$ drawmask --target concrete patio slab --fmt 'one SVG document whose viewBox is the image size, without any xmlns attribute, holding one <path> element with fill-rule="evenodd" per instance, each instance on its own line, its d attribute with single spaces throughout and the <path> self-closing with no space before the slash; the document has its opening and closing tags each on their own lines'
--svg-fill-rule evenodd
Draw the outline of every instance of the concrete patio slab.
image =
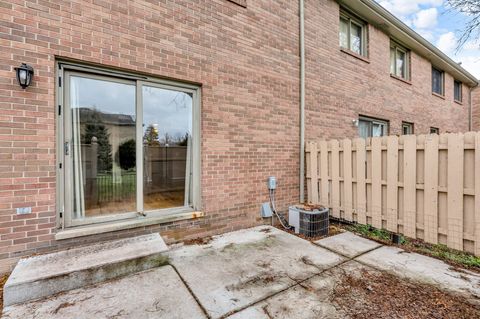
<svg viewBox="0 0 480 319">
<path fill-rule="evenodd" d="M 350 232 L 345 232 L 340 234 L 332 236 L 317 241 L 314 243 L 348 257 L 352 258 L 366 252 L 376 248 L 382 246 L 381 244 L 374 241 L 363 238 L 354 234 Z"/>
<path fill-rule="evenodd" d="M 20 318 L 25 319 L 43 318 L 56 319 L 72 319 L 76 318 L 89 319 L 95 319 L 170 318 L 206 318 L 201 309 L 196 302 L 171 266 L 161 267 L 103 283 L 58 294 L 47 299 L 6 307 L 3 314 L 2 319 Z"/>
<path fill-rule="evenodd" d="M 158 233 L 105 242 L 22 259 L 19 261 L 4 287 L 4 306 L 28 301 L 93 284 L 163 265 L 167 263 L 167 257 L 162 254 L 169 249 Z"/>
<path fill-rule="evenodd" d="M 242 230 L 214 237 L 209 244 L 185 246 L 172 250 L 168 253 L 171 263 L 175 266 L 182 277 L 212 318 L 217 318 L 261 300 L 293 285 L 299 280 L 303 280 L 343 261 L 342 257 L 302 239 L 269 226 L 262 226 L 253 228 Z"/>
<path fill-rule="evenodd" d="M 417 281 L 432 284 L 442 289 L 461 294 L 473 303 L 480 304 L 480 274 L 462 269 L 458 269 L 440 260 L 415 253 L 410 253 L 396 247 L 384 246 L 363 255 L 355 259 L 361 262 L 369 265 L 377 269 L 384 270 L 394 274 L 400 277 L 407 278 Z"/>
<path fill-rule="evenodd" d="M 311 319 L 326 319 L 345 318 L 346 316 L 344 312 L 338 310 L 332 302 L 332 296 L 335 286 L 342 278 L 347 273 L 353 274 L 359 272 L 364 269 L 370 271 L 376 271 L 368 267 L 354 261 L 350 261 L 342 265 L 326 271 L 319 275 L 313 277 L 293 287 L 232 315 L 226 318 L 233 319 L 269 319 L 273 318 L 280 319 L 290 319 L 294 318 Z"/>
</svg>

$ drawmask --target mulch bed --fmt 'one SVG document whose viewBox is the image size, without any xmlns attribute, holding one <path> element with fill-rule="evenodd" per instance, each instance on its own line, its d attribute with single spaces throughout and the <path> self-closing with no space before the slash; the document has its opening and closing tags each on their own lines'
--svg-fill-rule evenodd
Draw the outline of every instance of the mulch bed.
<svg viewBox="0 0 480 319">
<path fill-rule="evenodd" d="M 1 315 L 3 308 L 3 289 L 6 282 L 10 274 L 4 274 L 4 275 L 0 277 L 0 315 Z"/>
<path fill-rule="evenodd" d="M 449 294 L 433 286 L 416 283 L 385 273 L 371 272 L 364 270 L 360 275 L 346 274 L 342 278 L 341 282 L 335 286 L 331 301 L 338 309 L 344 311 L 347 316 L 351 318 L 400 318 L 404 319 L 441 318 L 453 318 L 457 319 L 468 318 L 480 318 L 480 307 L 467 303 L 464 298 Z"/>
</svg>

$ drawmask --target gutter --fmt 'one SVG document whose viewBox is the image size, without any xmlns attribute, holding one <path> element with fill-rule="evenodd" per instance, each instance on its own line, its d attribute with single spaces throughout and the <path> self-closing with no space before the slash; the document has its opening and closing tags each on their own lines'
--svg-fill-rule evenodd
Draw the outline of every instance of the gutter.
<svg viewBox="0 0 480 319">
<path fill-rule="evenodd" d="M 303 203 L 305 200 L 304 188 L 305 182 L 305 177 L 304 173 L 305 169 L 305 41 L 304 18 L 304 0 L 299 0 L 300 29 L 300 94 L 300 170 L 299 175 L 300 185 L 300 203 Z"/>
</svg>

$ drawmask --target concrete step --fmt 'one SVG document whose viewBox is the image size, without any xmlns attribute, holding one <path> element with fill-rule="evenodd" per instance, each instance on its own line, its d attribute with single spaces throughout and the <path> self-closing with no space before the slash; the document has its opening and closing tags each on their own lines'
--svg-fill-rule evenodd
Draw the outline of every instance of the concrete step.
<svg viewBox="0 0 480 319">
<path fill-rule="evenodd" d="M 78 288 L 163 265 L 167 263 L 168 257 L 164 254 L 168 249 L 161 236 L 158 233 L 101 243 L 57 252 L 49 254 L 30 257 L 20 260 L 4 286 L 4 306 L 20 303 L 52 295 L 61 292 Z"/>
</svg>

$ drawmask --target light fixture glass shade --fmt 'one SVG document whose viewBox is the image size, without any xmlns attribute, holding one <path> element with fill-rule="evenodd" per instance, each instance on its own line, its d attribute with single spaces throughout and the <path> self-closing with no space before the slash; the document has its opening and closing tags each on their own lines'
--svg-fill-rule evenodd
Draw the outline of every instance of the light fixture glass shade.
<svg viewBox="0 0 480 319">
<path fill-rule="evenodd" d="M 24 63 L 19 67 L 15 68 L 17 80 L 20 86 L 24 89 L 30 85 L 31 84 L 34 71 L 33 67 Z"/>
</svg>

